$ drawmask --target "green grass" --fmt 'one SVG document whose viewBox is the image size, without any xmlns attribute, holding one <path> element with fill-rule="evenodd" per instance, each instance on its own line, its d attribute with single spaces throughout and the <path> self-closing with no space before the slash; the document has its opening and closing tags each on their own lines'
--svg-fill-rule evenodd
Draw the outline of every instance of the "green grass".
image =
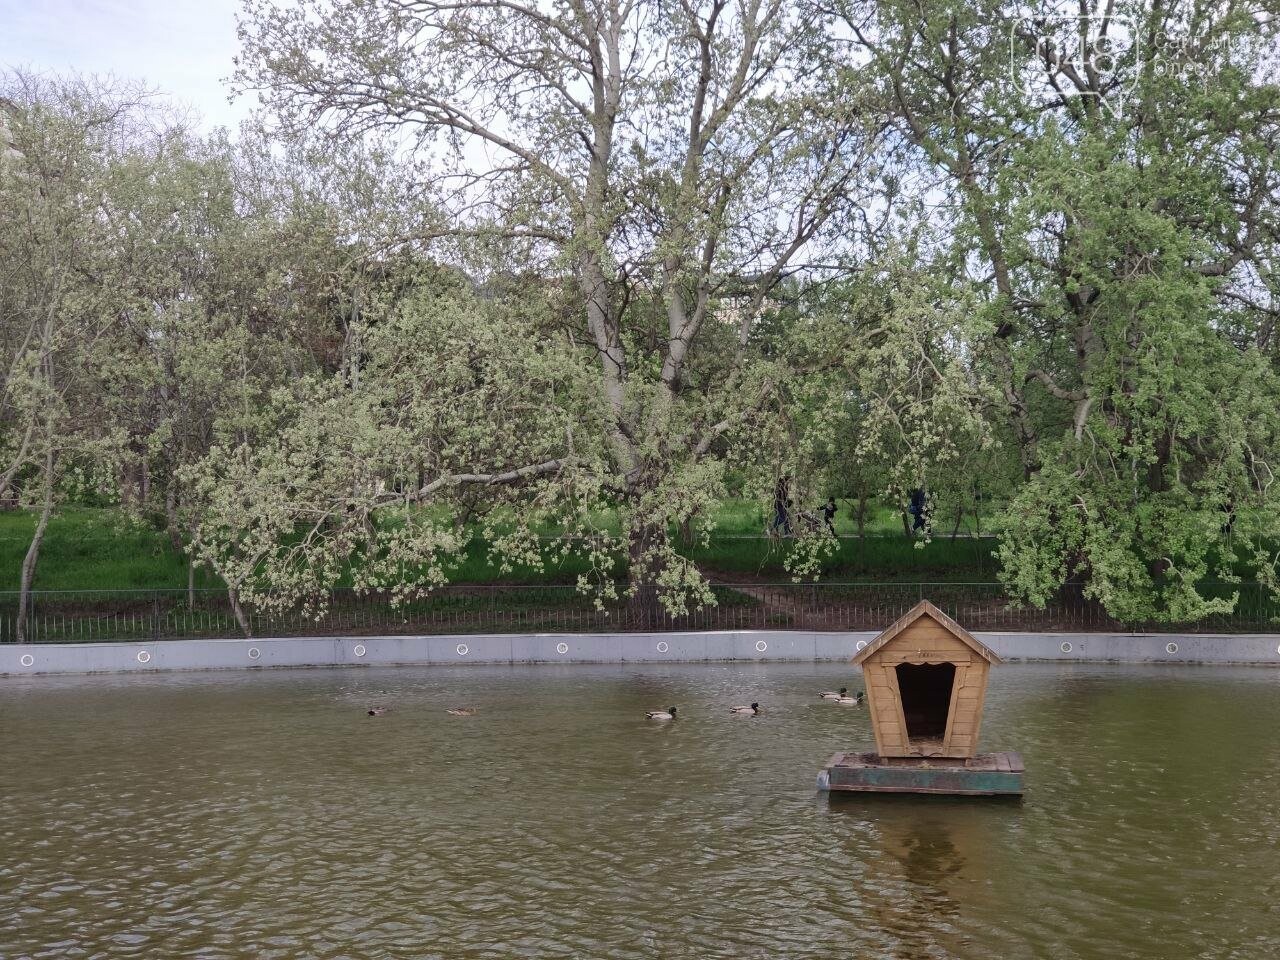
<svg viewBox="0 0 1280 960">
<path fill-rule="evenodd" d="M 116 510 L 68 507 L 51 517 L 39 558 L 34 584 L 40 590 L 186 589 L 187 569 L 184 557 L 174 552 L 165 534 Z M 0 512 L 0 590 L 17 590 L 20 584 L 21 566 L 37 521 L 33 512 Z M 202 572 L 197 575 L 197 587 L 217 586 L 216 579 Z"/>
<path fill-rule="evenodd" d="M 768 534 L 773 518 L 772 506 L 740 498 L 728 498 L 720 502 L 710 522 L 716 537 L 763 536 Z M 902 516 L 898 507 L 872 501 L 868 505 L 864 531 L 868 536 L 903 536 Z M 842 499 L 837 501 L 837 513 L 834 521 L 837 532 L 843 536 L 855 536 L 858 532 L 855 514 L 856 502 Z M 616 511 L 604 510 L 593 514 L 592 521 L 604 531 L 617 534 L 620 528 Z M 935 535 L 949 539 L 955 518 L 936 517 Z M 996 517 L 984 517 L 980 534 L 987 535 L 996 532 Z M 971 517 L 966 516 L 958 531 L 963 537 L 975 534 Z M 563 532 L 556 526 L 546 526 L 541 532 L 547 536 Z M 818 511 L 820 504 L 802 504 L 802 508 Z M 443 520 L 443 515 L 433 510 L 432 514 Z"/>
<path fill-rule="evenodd" d="M 40 590 L 84 590 L 185 589 L 187 585 L 186 559 L 173 550 L 166 534 L 115 509 L 68 508 L 51 518 L 37 565 L 34 587 Z M 450 576 L 453 583 L 500 583 L 518 584 L 575 583 L 579 575 L 589 572 L 586 562 L 573 556 L 561 563 L 548 563 L 545 569 L 519 568 L 504 574 L 488 563 L 483 542 L 473 541 Z M 18 590 L 22 562 L 37 520 L 31 512 L 0 512 L 0 590 Z M 217 588 L 223 583 L 204 569 L 197 570 L 196 587 Z"/>
<path fill-rule="evenodd" d="M 572 555 L 562 560 L 548 560 L 543 569 L 528 567 L 518 567 L 503 573 L 488 561 L 485 543 L 478 539 L 472 539 L 459 563 L 450 570 L 450 582 L 461 584 L 483 584 L 496 583 L 522 585 L 547 584 L 576 584 L 578 577 L 590 573 L 590 566 L 584 559 Z M 621 577 L 622 569 L 620 561 L 614 574 Z"/>
<path fill-rule="evenodd" d="M 837 552 L 822 564 L 823 579 L 859 579 L 892 581 L 989 580 L 995 577 L 994 541 L 986 538 L 938 539 L 919 546 L 903 537 L 900 530 L 897 535 L 840 540 Z M 716 538 L 706 547 L 697 547 L 687 552 L 702 569 L 765 576 L 782 581 L 790 579 L 784 562 L 792 546 L 785 540 L 738 539 Z"/>
<path fill-rule="evenodd" d="M 187 582 L 186 560 L 173 550 L 164 532 L 114 509 L 66 507 L 51 519 L 36 571 L 34 588 L 42 590 L 140 590 L 185 589 Z M 847 579 L 925 580 L 990 579 L 994 573 L 990 540 L 940 538 L 920 549 L 902 535 L 898 513 L 881 506 L 869 526 L 867 540 L 841 540 L 838 553 L 823 566 L 825 577 Z M 717 529 L 708 548 L 693 548 L 686 553 L 709 572 L 758 575 L 781 581 L 790 578 L 783 565 L 789 543 L 761 537 L 769 518 L 759 504 L 741 500 L 723 502 L 717 514 Z M 547 565 L 546 569 L 518 568 L 503 574 L 488 563 L 483 542 L 473 541 L 451 574 L 451 581 L 460 584 L 572 584 L 589 569 L 577 556 Z M 18 589 L 21 565 L 37 520 L 34 513 L 23 511 L 0 512 L 0 590 Z M 843 502 L 837 525 L 840 533 L 853 533 L 854 525 Z M 218 588 L 221 582 L 202 569 L 195 580 L 198 588 Z M 616 525 L 616 518 L 602 517 L 602 523 Z M 623 573 L 620 559 L 616 574 Z"/>
<path fill-rule="evenodd" d="M 773 519 L 773 511 L 769 506 L 738 498 L 730 498 L 721 502 L 714 517 L 716 534 L 722 536 L 746 535 L 755 536 L 767 533 Z M 864 533 L 874 536 L 903 536 L 901 513 L 896 506 L 871 501 L 868 505 Z M 855 513 L 857 502 L 839 499 L 834 524 L 838 534 L 852 536 L 858 533 Z M 953 524 L 953 518 L 939 517 L 934 534 L 949 538 Z M 972 519 L 967 516 L 958 531 L 963 535 L 974 534 Z M 985 535 L 995 531 L 994 518 L 984 518 L 981 532 Z M 812 509 L 816 514 L 819 504 L 801 504 L 801 509 Z"/>
</svg>

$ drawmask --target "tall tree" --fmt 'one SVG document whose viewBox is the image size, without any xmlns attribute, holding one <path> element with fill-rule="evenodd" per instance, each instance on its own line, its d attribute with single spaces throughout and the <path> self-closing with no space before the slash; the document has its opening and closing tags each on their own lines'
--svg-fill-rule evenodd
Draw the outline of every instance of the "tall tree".
<svg viewBox="0 0 1280 960">
<path fill-rule="evenodd" d="M 1277 18 L 1230 4 L 1117 4 L 1056 18 L 1050 11 L 992 2 L 976 6 L 941 3 L 848 3 L 840 9 L 855 46 L 880 71 L 880 101 L 905 146 L 904 167 L 947 217 L 956 266 L 984 296 L 992 333 L 974 359 L 1003 393 L 1006 418 L 1018 441 L 1027 482 L 1011 506 L 1002 553 L 1005 581 L 1022 598 L 1042 603 L 1070 577 L 1122 619 L 1191 619 L 1232 605 L 1204 584 L 1212 576 L 1230 579 L 1241 536 L 1249 539 L 1249 572 L 1275 584 L 1275 560 L 1265 550 L 1279 532 L 1270 465 L 1277 455 L 1274 262 L 1278 233 L 1280 174 L 1273 159 L 1280 130 L 1280 93 L 1273 68 Z"/>
<path fill-rule="evenodd" d="M 323 165 L 265 145 L 247 128 L 235 146 L 220 131 L 203 141 L 185 134 L 173 136 L 156 156 L 127 168 L 125 180 L 135 188 L 126 200 L 137 238 L 118 255 L 127 265 L 128 286 L 117 291 L 125 323 L 114 345 L 118 358 L 114 386 L 103 399 L 103 411 L 126 435 L 122 499 L 126 505 L 159 521 L 176 551 L 187 552 L 193 584 L 196 559 L 189 546 L 203 507 L 182 481 L 183 471 L 202 460 L 212 446 L 229 438 L 254 440 L 271 391 L 292 378 L 337 366 L 343 316 L 338 277 L 351 258 L 338 231 L 353 219 L 334 215 L 337 198 L 325 195 Z M 232 606 L 242 616 L 234 583 L 230 584 Z"/>
<path fill-rule="evenodd" d="M 17 639 L 24 639 L 32 585 L 45 533 L 59 498 L 111 487 L 123 450 L 117 426 L 100 415 L 102 398 L 110 393 L 115 345 L 125 321 L 128 266 L 125 249 L 137 236 L 127 205 L 120 202 L 129 158 L 154 154 L 158 138 L 139 121 L 145 96 L 140 89 L 85 80 L 48 79 L 16 72 L 3 74 L 0 104 L 7 114 L 9 153 L 0 162 L 0 346 L 0 500 L 10 496 L 39 514 L 20 572 Z"/>
<path fill-rule="evenodd" d="M 494 259 L 517 259 L 558 285 L 571 319 L 563 335 L 593 356 L 606 486 L 621 507 L 633 585 L 662 581 L 671 587 L 701 582 L 667 540 L 668 525 L 683 522 L 722 491 L 722 453 L 728 438 L 769 412 L 786 371 L 755 349 L 752 330 L 779 281 L 849 238 L 858 201 L 877 171 L 869 159 L 876 132 L 831 65 L 827 18 L 818 7 L 793 0 L 661 4 L 650 0 L 533 4 L 317 0 L 287 7 L 251 0 L 240 30 L 244 49 L 236 79 L 242 89 L 257 91 L 286 129 L 323 128 L 339 139 L 391 131 L 423 167 L 423 182 L 441 215 L 414 235 L 490 272 Z M 566 443 L 544 461 L 523 463 L 501 454 L 471 472 L 512 481 L 576 469 Z"/>
</svg>

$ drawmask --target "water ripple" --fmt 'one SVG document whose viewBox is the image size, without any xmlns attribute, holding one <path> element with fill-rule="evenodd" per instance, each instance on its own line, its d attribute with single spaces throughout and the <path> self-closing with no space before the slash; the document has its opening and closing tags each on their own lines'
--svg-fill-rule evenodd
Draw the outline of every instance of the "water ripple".
<svg viewBox="0 0 1280 960">
<path fill-rule="evenodd" d="M 1023 805 L 814 794 L 813 774 L 834 750 L 870 741 L 866 714 L 817 702 L 815 692 L 846 678 L 838 665 L 689 666 L 362 670 L 7 681 L 1 690 L 0 957 L 735 957 L 867 956 L 923 960 L 1100 956 L 1250 958 L 1280 955 L 1280 834 L 1277 676 L 1258 670 L 1013 665 L 996 672 L 983 733 L 987 747 L 1020 749 L 1028 762 L 1030 793 Z M 644 710 L 678 703 L 679 723 L 649 724 Z M 728 703 L 764 703 L 760 718 L 730 718 Z M 444 707 L 464 702 L 481 708 L 474 718 L 449 718 Z M 393 707 L 384 718 L 363 715 L 372 702 Z"/>
</svg>

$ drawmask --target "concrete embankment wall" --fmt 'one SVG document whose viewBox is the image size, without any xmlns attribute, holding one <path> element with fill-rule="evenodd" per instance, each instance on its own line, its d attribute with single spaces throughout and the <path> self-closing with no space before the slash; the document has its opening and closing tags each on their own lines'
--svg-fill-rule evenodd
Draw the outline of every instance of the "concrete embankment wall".
<svg viewBox="0 0 1280 960">
<path fill-rule="evenodd" d="M 0 645 L 0 675 L 15 675 L 318 666 L 481 664 L 740 661 L 745 662 L 846 660 L 876 635 L 872 632 L 730 631 L 646 634 L 396 636 L 191 640 L 73 644 Z M 1263 664 L 1280 665 L 1280 634 L 1230 635 L 1190 635 L 1000 632 L 975 634 L 1005 659 L 1024 660 Z"/>
</svg>

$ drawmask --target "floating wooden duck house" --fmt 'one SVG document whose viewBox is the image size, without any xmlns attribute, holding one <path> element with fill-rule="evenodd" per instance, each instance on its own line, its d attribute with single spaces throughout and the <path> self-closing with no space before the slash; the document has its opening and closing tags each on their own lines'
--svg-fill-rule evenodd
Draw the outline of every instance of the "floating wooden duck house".
<svg viewBox="0 0 1280 960">
<path fill-rule="evenodd" d="M 989 668 L 1001 662 L 997 655 L 929 601 L 922 601 L 857 653 L 852 661 L 863 669 L 876 752 L 837 754 L 818 780 L 823 789 L 864 791 L 972 794 L 1022 794 L 1023 765 L 1017 753 L 976 754 Z"/>
<path fill-rule="evenodd" d="M 924 600 L 860 651 L 852 661 L 863 668 L 871 720 L 879 756 L 886 757 L 943 757 L 968 758 L 975 755 L 989 669 L 1000 661 L 996 654 L 929 602 Z"/>
</svg>

